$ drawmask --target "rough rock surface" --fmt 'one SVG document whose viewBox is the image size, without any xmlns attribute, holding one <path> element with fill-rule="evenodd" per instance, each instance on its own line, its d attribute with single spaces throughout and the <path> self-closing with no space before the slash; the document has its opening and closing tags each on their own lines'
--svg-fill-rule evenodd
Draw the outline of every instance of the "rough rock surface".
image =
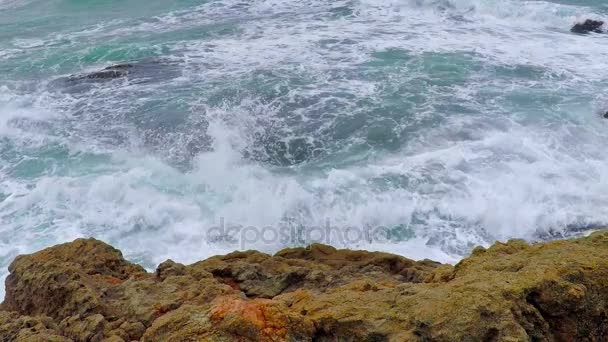
<svg viewBox="0 0 608 342">
<path fill-rule="evenodd" d="M 187 266 L 169 260 L 161 264 L 154 273 L 148 273 L 141 267 L 125 260 L 119 251 L 104 243 L 93 239 L 82 239 L 16 258 L 9 268 L 11 273 L 6 281 L 6 298 L 0 309 L 0 341 L 384 341 L 608 341 L 608 232 L 598 232 L 584 238 L 530 245 L 518 240 L 495 244 L 487 250 L 479 247 L 470 256 L 453 267 L 426 260 L 417 262 L 391 254 L 344 250 L 322 245 L 282 250 L 273 256 L 253 251 L 239 252 L 218 256 Z"/>
</svg>

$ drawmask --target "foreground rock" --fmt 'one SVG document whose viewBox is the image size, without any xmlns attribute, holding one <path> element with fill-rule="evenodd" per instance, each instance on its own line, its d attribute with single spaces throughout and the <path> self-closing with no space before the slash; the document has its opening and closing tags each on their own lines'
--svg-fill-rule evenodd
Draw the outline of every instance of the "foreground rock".
<svg viewBox="0 0 608 342">
<path fill-rule="evenodd" d="M 338 250 L 322 245 L 284 250 L 272 256 L 253 251 L 241 252 L 215 257 L 187 266 L 169 260 L 161 264 L 154 273 L 148 273 L 141 267 L 125 261 L 119 251 L 95 239 L 78 240 L 15 259 L 9 269 L 11 273 L 6 282 L 6 298 L 0 310 L 0 341 L 385 341 L 603 341 L 608 334 L 608 233 L 598 232 L 586 238 L 529 245 L 521 241 L 498 243 L 488 249 L 476 248 L 470 257 L 453 266 L 427 261 L 416 262 L 399 256 L 361 251 Z"/>
</svg>

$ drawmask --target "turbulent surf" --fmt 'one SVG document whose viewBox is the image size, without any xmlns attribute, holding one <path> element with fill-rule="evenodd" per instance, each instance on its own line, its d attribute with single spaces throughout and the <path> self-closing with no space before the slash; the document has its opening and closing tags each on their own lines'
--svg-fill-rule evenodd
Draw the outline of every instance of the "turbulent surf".
<svg viewBox="0 0 608 342">
<path fill-rule="evenodd" d="M 152 267 L 168 258 L 185 263 L 237 249 L 258 249 L 270 252 L 286 246 L 319 241 L 342 247 L 387 251 L 411 257 L 453 262 L 468 254 L 473 246 L 511 238 L 541 240 L 580 234 L 608 223 L 608 122 L 602 116 L 608 110 L 607 85 L 608 36 L 600 33 L 579 34 L 569 31 L 577 21 L 608 19 L 608 5 L 598 0 L 521 1 L 511 0 L 264 0 L 102 1 L 86 0 L 0 0 L 0 274 L 4 277 L 14 256 L 79 237 L 96 237 L 120 248 L 130 260 Z"/>
</svg>

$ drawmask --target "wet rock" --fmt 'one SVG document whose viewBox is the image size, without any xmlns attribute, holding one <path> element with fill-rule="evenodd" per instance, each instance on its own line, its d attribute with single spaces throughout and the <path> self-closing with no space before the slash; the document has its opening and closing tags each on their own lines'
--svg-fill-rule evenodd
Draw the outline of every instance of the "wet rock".
<svg viewBox="0 0 608 342">
<path fill-rule="evenodd" d="M 124 79 L 131 83 L 156 82 L 174 78 L 181 75 L 181 71 L 177 62 L 161 59 L 149 59 L 135 62 L 118 64 L 112 65 L 99 70 L 86 73 L 81 73 L 59 78 L 50 83 L 51 90 L 58 90 L 74 94 L 85 93 L 90 90 L 94 86 L 118 79 Z"/>
<path fill-rule="evenodd" d="M 112 79 L 127 76 L 132 68 L 133 70 L 133 64 L 119 64 L 117 65 L 110 66 L 98 71 L 89 73 L 83 76 L 89 79 Z"/>
<path fill-rule="evenodd" d="M 0 340 L 9 341 L 401 341 L 603 341 L 608 332 L 608 232 L 601 231 L 579 239 L 532 244 L 519 240 L 497 243 L 489 248 L 476 248 L 470 256 L 454 266 L 440 264 L 429 260 L 417 261 L 385 253 L 344 250 L 318 244 L 305 248 L 284 249 L 273 256 L 254 251 L 237 252 L 186 265 L 167 260 L 152 274 L 123 259 L 119 251 L 95 239 L 81 239 L 18 258 L 12 263 L 6 285 L 6 298 L 0 309 Z"/>
<path fill-rule="evenodd" d="M 604 21 L 588 19 L 581 23 L 577 23 L 571 28 L 571 32 L 576 33 L 582 34 L 595 33 L 603 33 L 604 31 L 603 29 Z"/>
<path fill-rule="evenodd" d="M 119 64 L 106 67 L 100 70 L 84 74 L 78 74 L 69 76 L 67 79 L 68 82 L 73 83 L 80 81 L 90 80 L 93 81 L 97 80 L 98 81 L 109 80 L 124 77 L 128 75 L 132 72 L 134 68 L 134 64 Z"/>
</svg>

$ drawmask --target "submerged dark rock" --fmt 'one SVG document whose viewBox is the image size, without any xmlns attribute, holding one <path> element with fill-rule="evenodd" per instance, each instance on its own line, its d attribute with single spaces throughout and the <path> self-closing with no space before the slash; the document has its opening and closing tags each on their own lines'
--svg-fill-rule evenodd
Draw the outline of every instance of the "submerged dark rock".
<svg viewBox="0 0 608 342">
<path fill-rule="evenodd" d="M 109 80 L 123 77 L 127 76 L 131 73 L 134 68 L 134 64 L 124 63 L 126 64 L 118 64 L 106 67 L 100 70 L 88 73 L 71 75 L 67 79 L 68 82 L 76 82 L 86 80 Z"/>
<path fill-rule="evenodd" d="M 603 118 L 608 119 L 608 111 L 603 114 Z"/>
<path fill-rule="evenodd" d="M 83 93 L 89 90 L 94 85 L 120 79 L 124 79 L 134 83 L 155 82 L 159 82 L 178 77 L 182 74 L 177 62 L 161 59 L 148 59 L 134 62 L 115 64 L 96 71 L 75 74 L 65 77 L 60 77 L 51 83 L 51 88 L 71 93 Z"/>
<path fill-rule="evenodd" d="M 578 23 L 574 25 L 571 29 L 571 32 L 576 33 L 582 34 L 595 33 L 603 33 L 604 31 L 603 29 L 604 21 L 588 19 L 582 23 Z"/>
<path fill-rule="evenodd" d="M 116 65 L 110 66 L 99 71 L 90 73 L 83 76 L 89 79 L 110 79 L 122 77 L 127 76 L 132 68 L 133 68 L 133 64 L 120 64 Z"/>
</svg>

